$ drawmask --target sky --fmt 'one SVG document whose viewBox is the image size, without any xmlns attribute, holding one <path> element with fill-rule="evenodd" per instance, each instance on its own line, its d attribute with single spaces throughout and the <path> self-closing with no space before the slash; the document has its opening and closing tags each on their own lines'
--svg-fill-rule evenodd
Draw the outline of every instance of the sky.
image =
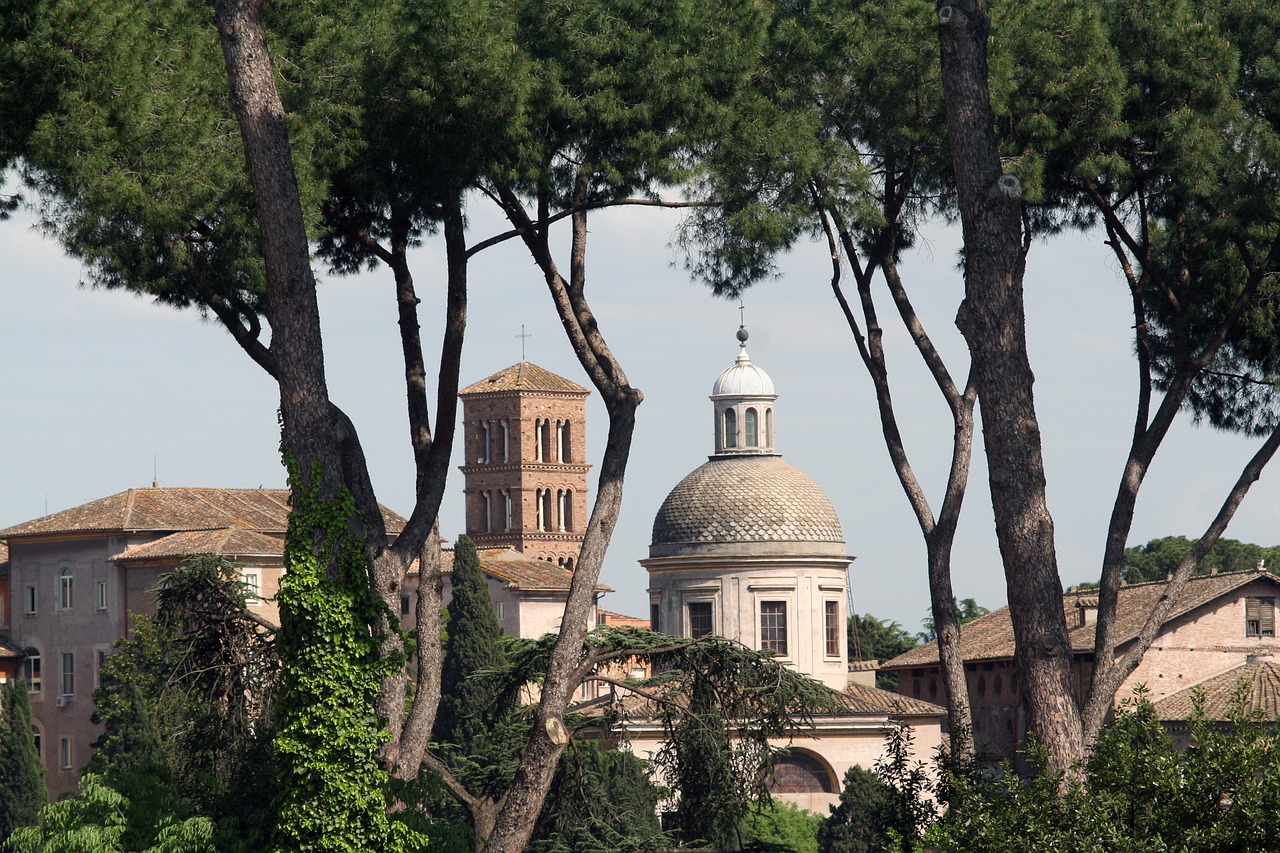
<svg viewBox="0 0 1280 853">
<path fill-rule="evenodd" d="M 0 528 L 156 481 L 162 486 L 283 487 L 274 385 L 217 324 L 134 296 L 82 287 L 85 270 L 36 229 L 28 213 L 0 225 Z M 778 279 L 751 288 L 744 297 L 749 354 L 777 386 L 776 443 L 784 458 L 811 476 L 833 501 L 851 557 L 850 582 L 856 610 L 918 630 L 929 606 L 922 536 L 884 449 L 871 385 L 829 286 L 830 266 L 822 247 L 805 243 L 782 260 Z M 586 291 L 604 335 L 634 386 L 643 390 L 621 515 L 601 577 L 614 591 L 601 606 L 634 615 L 647 614 L 647 577 L 637 561 L 646 557 L 653 518 L 666 494 L 713 451 L 711 385 L 737 355 L 738 304 L 716 298 L 691 279 L 673 245 L 679 214 L 645 207 L 592 216 Z M 1070 233 L 1033 245 L 1026 274 L 1027 328 L 1063 585 L 1097 578 L 1109 514 L 1127 449 L 1137 382 L 1126 290 L 1106 247 L 1095 236 Z M 412 506 L 413 479 L 391 275 L 381 271 L 350 278 L 321 276 L 321 309 L 331 396 L 357 424 L 380 502 L 407 516 Z M 540 274 L 522 247 L 512 241 L 481 253 L 473 262 L 463 386 L 522 360 L 522 343 L 529 360 L 589 387 L 566 339 Z M 1194 426 L 1183 417 L 1156 459 L 1140 499 L 1130 544 L 1172 534 L 1197 535 L 1208 524 L 1256 442 Z M 945 406 L 881 293 L 891 379 L 908 452 L 936 510 L 950 457 L 950 421 Z M 940 225 L 923 233 L 901 268 L 926 326 L 957 378 L 968 364 L 954 318 L 963 290 L 956 264 L 959 234 Z M 1006 586 L 995 539 L 980 437 L 952 561 L 956 593 L 993 609 L 1006 601 Z M 428 240 L 412 257 L 430 371 L 437 359 L 444 300 L 442 248 Z M 1254 487 L 1227 535 L 1265 545 L 1279 544 L 1280 472 L 1270 469 Z M 447 539 L 463 531 L 461 459 L 456 451 L 440 522 Z M 588 461 L 599 465 L 607 416 L 595 393 L 588 399 Z M 495 212 L 477 200 L 469 210 L 472 243 L 503 229 Z"/>
</svg>

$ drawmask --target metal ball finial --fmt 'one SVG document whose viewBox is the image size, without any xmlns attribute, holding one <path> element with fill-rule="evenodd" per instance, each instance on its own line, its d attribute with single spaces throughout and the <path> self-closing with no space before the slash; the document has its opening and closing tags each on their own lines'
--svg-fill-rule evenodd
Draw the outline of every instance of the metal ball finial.
<svg viewBox="0 0 1280 853">
<path fill-rule="evenodd" d="M 749 337 L 749 334 L 744 325 L 740 327 L 736 333 L 736 339 L 740 342 L 740 346 L 744 346 Z"/>
</svg>

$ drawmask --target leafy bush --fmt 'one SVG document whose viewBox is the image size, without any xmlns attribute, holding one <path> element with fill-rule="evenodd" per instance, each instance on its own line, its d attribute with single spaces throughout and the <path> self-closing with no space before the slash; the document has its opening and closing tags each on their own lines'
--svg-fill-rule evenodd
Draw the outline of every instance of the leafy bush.
<svg viewBox="0 0 1280 853">
<path fill-rule="evenodd" d="M 824 822 L 821 816 L 799 808 L 792 804 L 771 800 L 768 805 L 753 808 L 743 820 L 742 835 L 744 848 L 750 850 L 776 850 L 791 853 L 819 853 L 818 833 Z"/>
<path fill-rule="evenodd" d="M 1189 720 L 1190 746 L 1178 751 L 1149 701 L 1142 699 L 1123 709 L 1101 735 L 1090 760 L 1075 780 L 1039 771 L 1027 781 L 1006 770 L 999 775 L 975 770 L 948 774 L 950 816 L 931 827 L 924 835 L 922 849 L 1019 853 L 1063 851 L 1109 853 L 1146 853 L 1150 851 L 1280 851 L 1280 839 L 1271 828 L 1274 816 L 1280 809 L 1280 749 L 1273 726 L 1246 707 L 1244 685 L 1240 687 L 1229 722 L 1211 721 L 1199 708 Z M 1027 752 L 1034 767 L 1043 768 L 1043 752 L 1033 745 Z"/>
</svg>

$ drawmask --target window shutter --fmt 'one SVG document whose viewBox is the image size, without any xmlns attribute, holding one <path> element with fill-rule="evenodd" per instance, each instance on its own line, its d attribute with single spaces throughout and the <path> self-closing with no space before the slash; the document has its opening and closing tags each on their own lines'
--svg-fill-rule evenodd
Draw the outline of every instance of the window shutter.
<svg viewBox="0 0 1280 853">
<path fill-rule="evenodd" d="M 1246 635 L 1275 637 L 1275 597 L 1247 597 L 1246 602 Z"/>
</svg>

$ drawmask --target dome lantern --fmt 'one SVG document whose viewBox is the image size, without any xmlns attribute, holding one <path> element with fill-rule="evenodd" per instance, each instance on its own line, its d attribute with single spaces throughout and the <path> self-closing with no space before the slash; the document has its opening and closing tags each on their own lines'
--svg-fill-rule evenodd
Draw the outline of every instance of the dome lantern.
<svg viewBox="0 0 1280 853">
<path fill-rule="evenodd" d="M 714 384 L 710 398 L 713 403 L 715 414 L 715 455 L 772 455 L 776 453 L 774 443 L 773 405 L 777 397 L 772 381 L 766 373 L 752 362 L 746 350 L 746 342 L 749 336 L 745 327 L 740 327 L 737 334 L 740 349 L 734 364 L 722 371 Z"/>
</svg>

